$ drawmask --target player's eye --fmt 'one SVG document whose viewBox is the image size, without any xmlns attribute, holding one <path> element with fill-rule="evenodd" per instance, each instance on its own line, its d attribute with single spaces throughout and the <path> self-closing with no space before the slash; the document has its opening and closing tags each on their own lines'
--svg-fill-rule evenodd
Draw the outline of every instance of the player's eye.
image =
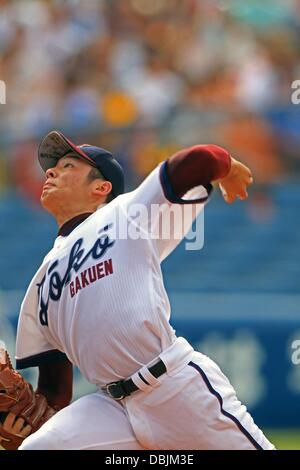
<svg viewBox="0 0 300 470">
<path fill-rule="evenodd" d="M 65 163 L 64 166 L 64 168 L 69 167 L 73 167 L 73 164 L 71 163 Z"/>
</svg>

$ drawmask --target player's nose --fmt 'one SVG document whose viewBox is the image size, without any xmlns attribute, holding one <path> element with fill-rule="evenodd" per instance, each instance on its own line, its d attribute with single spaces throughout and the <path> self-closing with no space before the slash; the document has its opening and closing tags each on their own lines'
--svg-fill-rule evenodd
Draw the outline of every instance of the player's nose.
<svg viewBox="0 0 300 470">
<path fill-rule="evenodd" d="M 54 178 L 56 176 L 56 172 L 55 168 L 49 168 L 48 170 L 47 168 L 45 175 L 46 173 L 46 177 L 47 179 L 51 177 Z"/>
</svg>

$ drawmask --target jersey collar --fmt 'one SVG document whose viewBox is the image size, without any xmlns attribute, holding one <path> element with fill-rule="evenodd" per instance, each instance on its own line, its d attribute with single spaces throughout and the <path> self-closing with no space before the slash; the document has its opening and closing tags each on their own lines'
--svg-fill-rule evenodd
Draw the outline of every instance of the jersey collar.
<svg viewBox="0 0 300 470">
<path fill-rule="evenodd" d="M 91 215 L 94 213 L 92 212 L 87 212 L 89 213 L 84 213 L 74 217 L 63 224 L 60 228 L 58 232 L 58 236 L 67 236 L 79 225 Z"/>
</svg>

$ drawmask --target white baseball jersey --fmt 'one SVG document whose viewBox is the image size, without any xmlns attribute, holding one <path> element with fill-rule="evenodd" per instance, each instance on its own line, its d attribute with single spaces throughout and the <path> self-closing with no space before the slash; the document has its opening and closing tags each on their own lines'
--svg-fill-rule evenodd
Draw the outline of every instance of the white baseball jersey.
<svg viewBox="0 0 300 470">
<path fill-rule="evenodd" d="M 166 164 L 162 164 L 155 169 L 136 190 L 120 196 L 91 215 L 66 236 L 59 236 L 32 281 L 22 304 L 18 327 L 16 350 L 17 367 L 21 368 L 38 365 L 45 361 L 65 354 L 72 363 L 77 366 L 89 382 L 99 385 L 128 377 L 171 345 L 176 339 L 175 333 L 169 323 L 170 305 L 164 286 L 160 263 L 177 245 L 189 229 L 195 216 L 199 213 L 208 197 L 208 190 L 200 186 L 189 192 L 189 210 L 183 210 L 187 207 L 184 201 L 171 195 L 166 174 Z M 179 211 L 167 218 L 167 211 L 172 207 Z M 178 202 L 173 205 L 167 197 Z"/>
</svg>

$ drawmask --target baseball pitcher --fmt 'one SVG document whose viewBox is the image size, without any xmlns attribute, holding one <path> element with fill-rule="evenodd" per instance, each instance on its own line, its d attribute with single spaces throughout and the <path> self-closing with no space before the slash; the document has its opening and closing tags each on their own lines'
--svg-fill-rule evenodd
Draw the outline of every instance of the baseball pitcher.
<svg viewBox="0 0 300 470">
<path fill-rule="evenodd" d="M 124 178 L 121 166 L 107 150 L 89 145 L 76 145 L 58 131 L 51 131 L 39 145 L 38 158 L 46 176 L 41 198 L 42 206 L 55 217 L 59 230 L 53 247 L 43 261 L 29 286 L 21 307 L 17 333 L 16 356 L 17 368 L 39 367 L 38 387 L 36 391 L 11 367 L 7 356 L 3 357 L 0 367 L 0 433 L 1 445 L 7 448 L 32 449 L 166 449 L 274 449 L 238 399 L 232 386 L 216 364 L 206 356 L 197 351 L 183 338 L 177 336 L 170 324 L 170 305 L 163 281 L 160 264 L 178 245 L 209 198 L 213 182 L 217 182 L 227 203 L 247 198 L 247 188 L 252 182 L 251 171 L 222 148 L 215 145 L 197 145 L 180 151 L 155 168 L 137 189 L 124 195 Z M 72 402 L 72 365 L 77 366 L 88 381 L 97 386 L 97 391 Z M 170 209 L 176 209 L 169 236 L 162 236 L 170 219 L 167 215 Z M 185 228 L 180 238 L 173 236 L 179 225 Z"/>
</svg>

